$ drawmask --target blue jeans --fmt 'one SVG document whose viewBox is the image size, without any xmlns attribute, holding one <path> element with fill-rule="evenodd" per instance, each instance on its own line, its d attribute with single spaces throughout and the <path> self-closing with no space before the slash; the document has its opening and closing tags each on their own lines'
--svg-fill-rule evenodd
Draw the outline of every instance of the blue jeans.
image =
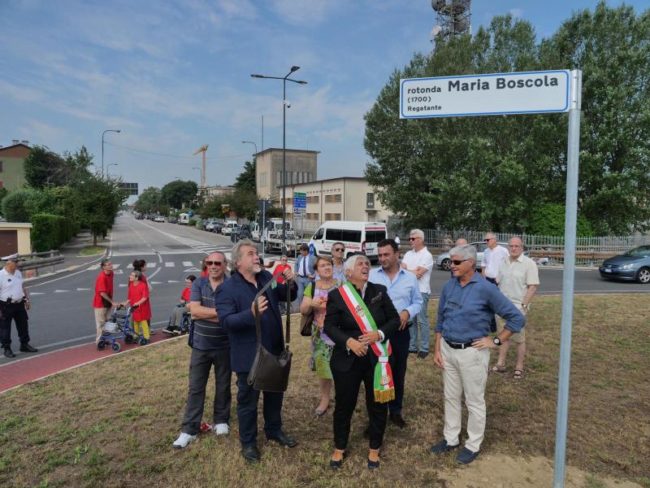
<svg viewBox="0 0 650 488">
<path fill-rule="evenodd" d="M 412 326 L 410 329 L 410 338 L 409 351 L 414 352 L 429 352 L 430 332 L 430 327 L 428 317 L 428 311 L 429 293 L 421 293 L 423 301 L 422 308 Z M 419 337 L 420 347 L 418 347 L 418 335 Z"/>
<path fill-rule="evenodd" d="M 296 299 L 292 303 L 292 308 L 297 310 L 301 304 L 305 289 L 311 280 L 309 278 L 296 275 L 296 283 L 298 287 Z"/>
</svg>

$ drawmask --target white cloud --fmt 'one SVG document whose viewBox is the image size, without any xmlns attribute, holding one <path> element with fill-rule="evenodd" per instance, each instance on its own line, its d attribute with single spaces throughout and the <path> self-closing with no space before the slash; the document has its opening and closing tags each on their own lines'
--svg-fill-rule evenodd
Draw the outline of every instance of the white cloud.
<svg viewBox="0 0 650 488">
<path fill-rule="evenodd" d="M 514 19 L 523 18 L 524 10 L 521 8 L 513 8 L 509 10 L 509 13 Z"/>
<path fill-rule="evenodd" d="M 273 8 L 281 20 L 291 24 L 305 26 L 312 23 L 319 23 L 325 21 L 332 12 L 338 9 L 341 5 L 345 5 L 345 1 L 339 0 L 272 0 Z"/>
</svg>

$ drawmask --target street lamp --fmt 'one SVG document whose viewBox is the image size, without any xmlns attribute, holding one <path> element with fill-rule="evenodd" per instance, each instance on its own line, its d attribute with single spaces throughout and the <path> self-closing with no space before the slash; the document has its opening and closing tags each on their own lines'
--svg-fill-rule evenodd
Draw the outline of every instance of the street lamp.
<svg viewBox="0 0 650 488">
<path fill-rule="evenodd" d="M 307 81 L 291 79 L 289 76 L 301 68 L 298 66 L 292 66 L 289 73 L 283 77 L 277 77 L 258 74 L 251 74 L 252 78 L 274 79 L 283 80 L 283 149 L 282 184 L 282 211 L 283 215 L 282 238 L 283 252 L 286 252 L 286 110 L 287 106 L 286 99 L 286 82 L 289 81 L 299 84 L 307 84 Z"/>
<path fill-rule="evenodd" d="M 107 179 L 109 176 L 109 170 L 110 166 L 116 166 L 119 164 L 117 163 L 109 163 L 106 167 L 106 173 Z"/>
<path fill-rule="evenodd" d="M 258 152 L 256 143 L 252 141 L 240 141 L 244 144 L 252 144 L 255 148 L 255 152 L 254 157 L 256 158 Z"/>
<path fill-rule="evenodd" d="M 107 132 L 112 132 L 119 133 L 122 131 L 118 129 L 107 129 L 102 132 L 102 136 L 101 140 L 102 144 L 101 149 L 101 175 L 103 178 L 104 174 L 104 137 Z"/>
</svg>

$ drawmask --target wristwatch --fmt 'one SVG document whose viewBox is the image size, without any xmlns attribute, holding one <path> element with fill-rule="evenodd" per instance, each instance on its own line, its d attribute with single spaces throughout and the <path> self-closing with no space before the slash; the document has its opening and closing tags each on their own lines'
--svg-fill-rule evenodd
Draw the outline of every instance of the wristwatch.
<svg viewBox="0 0 650 488">
<path fill-rule="evenodd" d="M 496 346 L 501 346 L 502 344 L 502 342 L 497 335 L 493 339 L 493 341 Z"/>
</svg>

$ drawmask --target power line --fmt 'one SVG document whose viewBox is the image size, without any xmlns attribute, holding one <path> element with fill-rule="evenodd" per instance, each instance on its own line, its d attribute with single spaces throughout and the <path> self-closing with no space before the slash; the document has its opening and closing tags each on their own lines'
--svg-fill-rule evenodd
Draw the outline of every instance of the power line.
<svg viewBox="0 0 650 488">
<path fill-rule="evenodd" d="M 151 155 L 163 157 L 167 157 L 181 159 L 196 160 L 196 156 L 186 156 L 170 154 L 148 151 L 114 143 L 112 142 L 105 141 L 105 144 L 108 145 L 121 148 L 132 152 Z M 212 160 L 219 160 L 231 158 L 250 157 L 247 153 L 241 153 L 237 154 L 225 155 L 214 156 L 211 158 L 205 158 Z"/>
</svg>

